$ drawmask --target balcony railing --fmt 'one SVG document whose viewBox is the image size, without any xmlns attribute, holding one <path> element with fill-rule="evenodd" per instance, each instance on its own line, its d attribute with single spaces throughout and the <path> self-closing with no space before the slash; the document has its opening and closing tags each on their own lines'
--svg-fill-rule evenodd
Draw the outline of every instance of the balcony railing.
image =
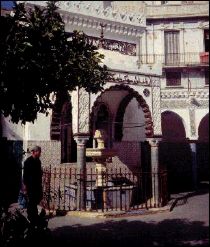
<svg viewBox="0 0 210 247">
<path fill-rule="evenodd" d="M 207 52 L 202 52 L 198 53 L 180 53 L 160 54 L 155 54 L 139 55 L 139 63 L 142 64 L 161 64 L 164 66 L 179 66 L 198 65 L 209 65 L 209 53 Z"/>
<path fill-rule="evenodd" d="M 97 48 L 101 48 L 100 47 L 106 50 L 115 51 L 116 51 L 124 55 L 132 56 L 136 56 L 137 52 L 137 48 L 135 43 L 131 43 L 117 40 L 109 39 L 104 39 L 106 38 L 101 39 L 100 37 L 86 36 L 88 43 L 97 47 Z M 68 33 L 69 38 L 72 38 L 73 34 L 74 33 Z"/>
</svg>

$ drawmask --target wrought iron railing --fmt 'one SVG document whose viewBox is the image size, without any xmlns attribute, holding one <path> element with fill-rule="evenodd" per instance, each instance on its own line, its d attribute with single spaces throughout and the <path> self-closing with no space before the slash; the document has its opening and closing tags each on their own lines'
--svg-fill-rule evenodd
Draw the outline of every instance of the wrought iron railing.
<svg viewBox="0 0 210 247">
<path fill-rule="evenodd" d="M 208 65 L 209 63 L 209 53 L 207 52 L 201 52 L 199 53 L 179 53 L 159 54 L 153 54 L 139 55 L 139 63 L 142 64 L 161 64 L 166 66 L 170 66 L 193 65 Z"/>
<path fill-rule="evenodd" d="M 108 169 L 106 173 L 102 175 L 103 183 L 102 181 L 103 187 L 97 186 L 96 182 L 100 175 L 92 168 L 86 171 L 86 178 L 85 182 L 86 186 L 85 191 L 86 189 L 86 209 L 89 211 L 102 211 L 104 212 L 121 210 L 126 211 L 138 209 L 146 209 L 163 206 L 167 204 L 168 197 L 167 186 L 167 172 L 165 171 L 157 173 L 147 172 L 136 172 L 134 173 L 127 169 Z M 78 205 L 78 191 L 81 187 L 79 183 L 83 183 L 81 172 L 77 169 L 69 167 L 62 168 L 56 167 L 45 167 L 43 174 L 43 185 L 44 197 L 42 204 L 45 208 L 53 211 L 60 210 L 70 211 L 75 210 L 82 210 Z M 153 193 L 154 188 L 153 184 L 157 184 L 158 180 L 159 196 Z"/>
<path fill-rule="evenodd" d="M 97 37 L 90 36 L 86 35 L 87 40 L 89 44 L 96 46 L 98 48 L 102 48 L 106 50 L 115 51 L 116 51 L 124 55 L 132 56 L 136 56 L 137 52 L 137 45 L 134 43 L 127 42 L 123 41 L 110 39 Z M 71 38 L 73 35 L 73 33 L 68 33 L 69 37 Z"/>
</svg>

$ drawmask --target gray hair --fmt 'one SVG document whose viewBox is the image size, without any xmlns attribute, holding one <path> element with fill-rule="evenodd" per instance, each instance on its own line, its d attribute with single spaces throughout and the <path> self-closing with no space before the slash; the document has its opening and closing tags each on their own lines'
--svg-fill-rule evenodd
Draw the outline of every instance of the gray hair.
<svg viewBox="0 0 210 247">
<path fill-rule="evenodd" d="M 34 146 L 31 150 L 31 152 L 35 151 L 36 152 L 37 151 L 41 152 L 41 147 L 39 146 Z"/>
</svg>

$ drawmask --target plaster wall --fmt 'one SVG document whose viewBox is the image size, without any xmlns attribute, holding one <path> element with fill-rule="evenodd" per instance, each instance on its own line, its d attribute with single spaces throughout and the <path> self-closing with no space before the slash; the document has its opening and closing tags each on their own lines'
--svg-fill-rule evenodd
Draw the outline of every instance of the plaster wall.
<svg viewBox="0 0 210 247">
<path fill-rule="evenodd" d="M 126 109 L 123 121 L 123 137 L 122 141 L 135 141 L 137 142 L 144 141 L 146 137 L 145 134 L 145 125 L 144 127 L 145 121 L 144 114 L 141 107 L 138 106 L 138 103 L 136 99 L 133 99 L 128 105 Z M 141 127 L 135 127 L 137 126 L 143 126 Z"/>
<path fill-rule="evenodd" d="M 192 89 L 200 89 L 205 87 L 205 75 L 204 71 L 198 70 L 190 70 L 186 71 L 180 70 L 181 74 L 181 85 L 179 86 L 171 86 L 173 88 L 177 87 L 178 88 L 183 88 L 187 89 L 188 87 L 188 79 L 189 77 L 191 88 Z M 166 85 L 166 79 L 165 74 L 161 79 L 161 88 L 169 88 L 171 87 Z"/>
<path fill-rule="evenodd" d="M 38 112 L 37 121 L 36 119 L 33 125 L 33 123 L 29 123 L 28 132 L 28 140 L 37 141 L 37 140 L 41 141 L 45 140 L 46 141 L 50 141 L 50 131 L 51 119 L 51 115 L 50 113 L 47 117 L 45 114 L 39 113 Z"/>
<path fill-rule="evenodd" d="M 195 113 L 195 121 L 197 134 L 198 136 L 198 132 L 199 126 L 202 120 L 209 112 L 209 110 L 207 109 L 197 109 Z"/>
</svg>

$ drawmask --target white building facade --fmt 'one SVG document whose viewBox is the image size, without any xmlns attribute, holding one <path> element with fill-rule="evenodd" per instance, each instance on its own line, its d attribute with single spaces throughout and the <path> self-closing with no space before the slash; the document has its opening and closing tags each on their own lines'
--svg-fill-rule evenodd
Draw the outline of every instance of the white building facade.
<svg viewBox="0 0 210 247">
<path fill-rule="evenodd" d="M 28 123 L 24 126 L 12 124 L 8 118 L 2 118 L 2 136 L 11 142 L 20 141 L 25 151 L 35 144 L 41 146 L 43 151 L 42 158 L 43 165 L 59 165 L 63 163 L 75 163 L 78 157 L 77 146 L 82 143 L 88 147 L 95 146 L 93 138 L 94 131 L 100 128 L 105 129 L 108 135 L 106 146 L 118 149 L 118 157 L 113 158 L 112 163 L 115 166 L 125 165 L 131 169 L 137 169 L 151 163 L 153 169 L 167 168 L 171 173 L 178 174 L 184 181 L 188 175 L 190 180 L 195 184 L 200 170 L 206 171 L 208 155 L 205 150 L 208 143 L 208 132 L 207 125 L 209 117 L 209 42 L 208 1 L 63 1 L 58 2 L 59 10 L 65 23 L 66 32 L 70 34 L 75 30 L 82 30 L 95 45 L 99 46 L 99 51 L 105 55 L 104 62 L 112 75 L 107 81 L 104 87 L 104 91 L 97 94 L 89 94 L 82 89 L 60 95 L 55 100 L 55 105 L 48 117 L 40 114 L 34 124 Z M 45 5 L 45 1 L 26 1 L 27 6 L 40 5 Z M 201 161 L 195 162 L 191 153 L 195 153 L 198 147 Z M 171 161 L 167 155 L 173 157 L 181 158 L 171 165 Z M 150 151 L 145 143 L 151 143 Z M 157 146 L 161 146 L 159 155 L 157 151 Z M 181 146 L 181 156 L 177 155 L 180 151 Z M 146 157 L 151 153 L 150 158 Z M 190 155 L 187 159 L 185 155 Z"/>
</svg>

